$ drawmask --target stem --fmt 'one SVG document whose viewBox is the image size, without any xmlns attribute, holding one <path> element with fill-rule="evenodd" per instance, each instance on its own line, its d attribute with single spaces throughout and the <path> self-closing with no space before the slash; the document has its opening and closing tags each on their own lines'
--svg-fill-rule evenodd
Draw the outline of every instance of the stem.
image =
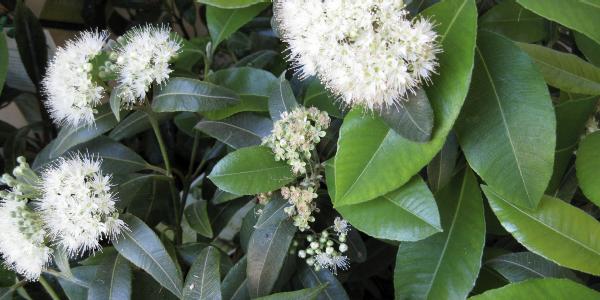
<svg viewBox="0 0 600 300">
<path fill-rule="evenodd" d="M 46 280 L 44 277 L 40 276 L 39 279 L 40 284 L 41 284 L 49 295 L 53 300 L 60 300 L 60 298 L 56 292 L 52 287 Z"/>
<path fill-rule="evenodd" d="M 175 242 L 177 245 L 181 244 L 182 239 L 182 235 L 180 205 L 180 199 L 175 185 L 175 181 L 173 177 L 173 171 L 171 168 L 170 162 L 163 137 L 160 128 L 159 124 L 154 113 L 148 106 L 144 110 L 147 115 L 156 137 L 165 166 L 166 176 L 170 177 L 169 183 L 169 187 L 173 204 L 173 208 L 175 217 L 176 229 Z"/>
<path fill-rule="evenodd" d="M 197 131 L 194 136 L 194 140 L 188 168 L 188 173 L 187 171 L 186 177 L 188 177 L 192 174 L 194 162 L 195 162 L 197 152 L 199 141 L 199 134 Z"/>
</svg>

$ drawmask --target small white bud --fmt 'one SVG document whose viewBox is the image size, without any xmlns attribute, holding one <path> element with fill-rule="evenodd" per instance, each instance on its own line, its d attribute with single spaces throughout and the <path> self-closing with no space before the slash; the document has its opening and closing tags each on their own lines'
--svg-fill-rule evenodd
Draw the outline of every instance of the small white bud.
<svg viewBox="0 0 600 300">
<path fill-rule="evenodd" d="M 343 243 L 339 245 L 339 251 L 343 253 L 347 251 L 348 249 L 348 248 L 347 244 Z"/>
</svg>

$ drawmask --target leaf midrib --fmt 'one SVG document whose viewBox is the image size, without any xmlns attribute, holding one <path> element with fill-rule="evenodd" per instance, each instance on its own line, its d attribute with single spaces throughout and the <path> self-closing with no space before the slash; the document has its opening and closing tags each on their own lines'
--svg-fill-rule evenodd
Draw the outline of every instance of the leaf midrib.
<svg viewBox="0 0 600 300">
<path fill-rule="evenodd" d="M 247 171 L 235 172 L 231 173 L 227 173 L 212 175 L 208 176 L 211 178 L 218 178 L 223 177 L 240 175 L 245 174 L 258 173 L 271 170 L 278 169 L 286 169 L 289 167 L 287 166 L 279 166 L 275 167 L 267 168 L 253 170 Z"/>
<path fill-rule="evenodd" d="M 514 156 L 518 171 L 519 171 L 521 181 L 529 203 L 533 206 L 535 204 L 532 199 L 530 194 L 521 168 L 521 164 L 517 155 L 514 143 L 512 137 L 500 99 L 496 86 L 489 70 L 487 64 L 483 55 L 477 46 L 475 49 L 481 60 L 485 71 L 488 78 L 494 94 L 494 98 L 498 105 L 503 124 L 506 130 L 507 137 L 512 150 L 511 152 Z"/>
<path fill-rule="evenodd" d="M 404 211 L 410 213 L 408 214 L 412 215 L 426 224 L 440 231 L 442 230 L 441 228 L 433 224 L 432 224 L 427 220 L 420 216 L 419 215 L 403 206 L 400 205 L 393 200 L 393 199 L 386 195 L 385 194 L 382 198 L 390 202 L 394 205 L 398 207 Z"/>
</svg>

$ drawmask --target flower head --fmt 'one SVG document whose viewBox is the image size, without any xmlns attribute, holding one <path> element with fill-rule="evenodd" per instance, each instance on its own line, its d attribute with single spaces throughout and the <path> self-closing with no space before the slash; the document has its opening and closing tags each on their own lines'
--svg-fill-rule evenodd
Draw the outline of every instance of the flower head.
<svg viewBox="0 0 600 300">
<path fill-rule="evenodd" d="M 284 212 L 294 220 L 294 225 L 299 228 L 300 231 L 304 231 L 310 229 L 309 223 L 315 221 L 315 219 L 312 215 L 313 211 L 318 211 L 316 204 L 314 201 L 318 196 L 315 192 L 316 186 L 310 186 L 306 187 L 300 186 L 291 186 L 289 187 L 282 187 L 281 190 L 282 197 L 293 205 L 284 208 Z"/>
<path fill-rule="evenodd" d="M 275 16 L 279 24 L 283 40 L 289 44 L 290 59 L 301 72 L 303 77 L 316 75 L 329 89 L 347 104 L 377 109 L 400 103 L 406 96 L 408 92 L 413 92 L 434 73 L 437 65 L 436 54 L 440 52 L 436 41 L 437 35 L 433 30 L 433 25 L 426 19 L 408 20 L 404 2 L 400 0 L 366 0 L 362 1 L 348 0 L 278 0 L 275 5 Z"/>
<path fill-rule="evenodd" d="M 281 119 L 275 122 L 273 131 L 269 136 L 264 139 L 263 143 L 271 148 L 275 155 L 277 161 L 284 160 L 292 167 L 292 171 L 297 175 L 306 174 L 307 170 L 306 167 L 310 160 L 312 152 L 315 147 L 326 134 L 325 130 L 329 127 L 330 119 L 326 112 L 322 112 L 313 107 L 309 108 L 299 107 L 290 112 L 285 112 L 281 114 Z"/>
<path fill-rule="evenodd" d="M 138 27 L 131 30 L 118 40 L 118 44 L 115 48 L 115 55 L 120 96 L 127 105 L 133 105 L 143 101 L 152 83 L 162 84 L 168 79 L 172 71 L 169 66 L 169 62 L 173 57 L 177 55 L 181 47 L 181 43 L 178 39 L 171 37 L 169 28 L 166 27 L 148 26 Z"/>
<path fill-rule="evenodd" d="M 111 238 L 120 233 L 124 226 L 124 222 L 118 219 L 118 213 L 115 207 L 115 197 L 111 192 L 110 177 L 103 174 L 100 169 L 101 160 L 79 155 L 68 159 L 62 159 L 55 165 L 47 169 L 42 176 L 42 185 L 43 195 L 37 204 L 37 209 L 41 215 L 47 230 L 51 239 L 63 247 L 72 255 L 89 250 L 95 250 L 101 248 L 99 240 L 106 236 Z"/>
<path fill-rule="evenodd" d="M 92 61 L 101 51 L 107 39 L 107 33 L 87 31 L 80 34 L 76 39 L 68 41 L 65 47 L 58 49 L 56 54 L 49 64 L 46 75 L 42 82 L 43 88 L 48 97 L 46 104 L 51 116 L 55 123 L 69 126 L 90 125 L 94 123 L 94 116 L 95 108 L 100 102 L 104 95 L 104 88 L 93 79 L 91 72 L 93 68 Z"/>
<path fill-rule="evenodd" d="M 334 223 L 333 228 L 335 232 L 339 235 L 346 235 L 350 229 L 346 220 L 339 217 L 337 217 L 334 219 Z"/>
</svg>

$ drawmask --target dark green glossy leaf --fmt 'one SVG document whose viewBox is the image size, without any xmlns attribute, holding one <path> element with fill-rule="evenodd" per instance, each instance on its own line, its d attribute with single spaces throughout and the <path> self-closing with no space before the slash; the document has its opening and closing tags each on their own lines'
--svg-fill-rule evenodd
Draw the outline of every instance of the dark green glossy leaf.
<svg viewBox="0 0 600 300">
<path fill-rule="evenodd" d="M 247 286 L 246 274 L 247 264 L 246 257 L 243 257 L 235 264 L 227 274 L 223 280 L 221 286 L 222 298 L 225 300 L 236 300 L 249 299 L 248 291 Z"/>
<path fill-rule="evenodd" d="M 595 110 L 596 104 L 598 101 L 598 96 L 591 96 L 560 103 L 555 106 L 555 110 L 557 122 L 557 137 L 553 175 L 546 191 L 548 193 L 554 193 L 557 189 L 563 176 L 569 165 L 570 160 L 584 130 L 587 122 L 590 117 Z"/>
<path fill-rule="evenodd" d="M 131 270 L 128 262 L 123 257 L 116 253 L 115 253 L 106 257 L 98 268 L 94 279 L 91 283 L 88 293 L 88 300 L 111 300 L 130 299 L 131 295 Z"/>
<path fill-rule="evenodd" d="M 170 79 L 167 84 L 158 89 L 154 95 L 152 103 L 152 109 L 156 112 L 175 112 L 182 111 L 195 112 L 212 111 L 235 105 L 239 102 L 239 96 L 234 92 L 228 89 L 214 84 L 193 79 L 180 77 Z"/>
<path fill-rule="evenodd" d="M 258 68 L 264 68 L 272 63 L 279 54 L 278 52 L 271 50 L 260 50 L 245 57 L 236 62 L 233 66 L 236 67 L 245 67 L 243 66 Z"/>
<path fill-rule="evenodd" d="M 241 8 L 250 6 L 258 3 L 269 2 L 268 0 L 198 0 L 198 2 L 203 3 L 217 7 L 226 9 Z"/>
<path fill-rule="evenodd" d="M 361 111 L 355 110 L 348 114 L 341 129 L 335 163 L 336 191 L 336 206 L 354 204 L 367 201 L 395 190 L 407 182 L 432 159 L 442 146 L 459 113 L 467 93 L 472 69 L 475 43 L 476 13 L 475 0 L 446 0 L 432 6 L 423 12 L 423 16 L 431 18 L 437 25 L 436 29 L 440 34 L 440 44 L 445 51 L 438 56 L 439 62 L 438 74 L 432 78 L 432 84 L 425 88 L 434 111 L 436 125 L 430 142 L 426 143 L 411 142 L 397 134 L 379 118 L 366 115 Z"/>
<path fill-rule="evenodd" d="M 326 288 L 318 295 L 317 299 L 322 300 L 339 300 L 350 299 L 343 286 L 329 270 L 323 269 L 317 271 L 303 263 L 300 266 L 295 278 L 306 288 L 312 288 L 326 285 Z"/>
<path fill-rule="evenodd" d="M 219 266 L 220 254 L 218 250 L 212 246 L 208 246 L 200 253 L 188 273 L 185 283 L 183 293 L 183 300 L 202 299 L 221 299 L 220 275 Z"/>
<path fill-rule="evenodd" d="M 554 21 L 586 35 L 600 44 L 600 33 L 597 29 L 597 17 L 600 13 L 600 6 L 597 1 L 593 0 L 546 0 L 542 1 L 538 0 L 517 0 L 517 2 L 527 9 L 552 21 Z"/>
<path fill-rule="evenodd" d="M 114 246 L 120 254 L 132 263 L 145 271 L 164 287 L 178 297 L 182 297 L 182 275 L 169 255 L 158 237 L 152 230 L 138 218 L 132 215 L 127 214 L 122 217 L 129 229 L 122 232 L 122 235 L 114 242 Z"/>
<path fill-rule="evenodd" d="M 191 228 L 198 233 L 203 236 L 209 238 L 213 238 L 213 231 L 211 227 L 209 216 L 207 212 L 207 202 L 204 200 L 199 200 L 185 208 L 185 216 Z"/>
<path fill-rule="evenodd" d="M 546 279 L 534 279 L 510 284 L 501 288 L 491 290 L 479 295 L 469 298 L 471 300 L 510 300 L 519 299 L 525 297 L 530 300 L 567 299 L 575 298 L 583 300 L 591 300 L 600 298 L 600 293 L 572 281 L 565 279 L 544 278 Z"/>
<path fill-rule="evenodd" d="M 534 60 L 541 73 L 548 84 L 567 92 L 588 95 L 600 95 L 600 68 L 595 66 L 572 54 L 564 53 L 542 46 L 530 44 L 519 43 L 518 45 Z"/>
<path fill-rule="evenodd" d="M 0 36 L 0 93 L 1 95 L 3 89 L 8 70 L 8 52 L 5 33 L 1 31 Z"/>
<path fill-rule="evenodd" d="M 381 111 L 381 117 L 385 123 L 397 133 L 408 140 L 419 142 L 425 142 L 430 141 L 434 124 L 434 113 L 424 90 L 418 90 L 415 95 L 409 94 L 408 99 L 400 104 L 399 107 L 390 107 L 386 108 Z"/>
<path fill-rule="evenodd" d="M 543 197 L 538 208 L 534 211 L 520 208 L 504 198 L 487 186 L 481 186 L 494 212 L 506 230 L 518 241 L 531 251 L 562 266 L 596 275 L 600 274 L 600 239 L 596 238 L 600 235 L 600 223 L 592 217 L 575 207 L 561 200 L 547 196 Z"/>
<path fill-rule="evenodd" d="M 77 146 L 68 151 L 67 153 L 88 153 L 102 159 L 102 163 L 101 167 L 104 172 L 115 174 L 127 174 L 142 170 L 147 169 L 149 165 L 142 157 L 132 150 L 120 143 L 114 141 L 107 137 L 101 136 L 89 142 Z"/>
<path fill-rule="evenodd" d="M 470 165 L 483 179 L 487 183 L 514 203 L 524 207 L 532 208 L 536 207 L 546 188 L 552 174 L 556 134 L 556 123 L 553 108 L 547 87 L 530 58 L 511 41 L 495 33 L 483 31 L 479 33 L 475 67 L 470 92 L 456 127 L 460 144 Z"/>
<path fill-rule="evenodd" d="M 481 261 L 485 239 L 485 227 L 483 205 L 480 191 L 477 185 L 477 180 L 471 170 L 466 171 L 454 177 L 452 181 L 436 195 L 438 201 L 444 232 L 436 234 L 422 241 L 401 243 L 398 250 L 394 275 L 394 286 L 397 299 L 465 299 L 474 285 L 481 265 Z"/>
<path fill-rule="evenodd" d="M 459 154 L 459 147 L 457 138 L 454 133 L 450 133 L 443 147 L 440 151 L 427 166 L 427 177 L 430 188 L 435 193 L 442 189 L 452 178 L 454 170 Z"/>
<path fill-rule="evenodd" d="M 47 61 L 47 46 L 44 32 L 37 18 L 33 13 L 26 5 L 24 1 L 18 1 L 16 7 L 14 14 L 15 38 L 17 43 L 20 56 L 27 73 L 34 84 L 38 86 L 44 75 Z"/>
<path fill-rule="evenodd" d="M 296 231 L 296 228 L 286 214 L 280 209 L 277 201 L 271 200 L 257 221 L 257 225 L 255 230 L 252 234 L 249 243 L 247 255 L 247 284 L 249 295 L 253 298 L 259 297 L 267 295 L 272 291 L 289 250 L 290 245 Z"/>
<path fill-rule="evenodd" d="M 122 120 L 109 134 L 109 137 L 117 141 L 119 141 L 128 138 L 145 131 L 151 128 L 151 125 L 149 121 L 146 113 L 142 111 L 135 111 Z M 156 115 L 159 123 L 161 123 L 173 117 L 174 113 L 157 113 Z"/>
<path fill-rule="evenodd" d="M 322 285 L 313 288 L 309 288 L 301 290 L 289 292 L 285 292 L 273 294 L 268 296 L 257 298 L 257 300 L 287 300 L 291 299 L 298 300 L 313 300 L 318 299 L 318 296 L 323 292 L 327 285 Z"/>
<path fill-rule="evenodd" d="M 256 146 L 261 144 L 264 137 L 270 134 L 273 128 L 273 123 L 270 119 L 248 112 L 243 112 L 221 120 L 212 121 L 210 120 L 204 120 L 198 123 L 194 128 L 226 144 L 235 149 L 252 146 Z"/>
<path fill-rule="evenodd" d="M 88 290 L 90 287 L 92 281 L 94 280 L 96 272 L 99 267 L 97 266 L 80 266 L 78 267 L 72 268 L 72 275 L 58 277 L 58 281 L 66 295 L 69 300 L 74 300 L 87 299 L 88 295 Z"/>
<path fill-rule="evenodd" d="M 486 261 L 484 265 L 491 267 L 511 282 L 517 282 L 529 279 L 550 277 L 557 278 L 563 278 L 578 281 L 578 279 L 573 272 L 565 268 L 559 266 L 547 260 L 542 257 L 530 252 L 520 252 L 516 253 L 509 253 L 495 257 Z"/>
<path fill-rule="evenodd" d="M 298 105 L 293 92 L 292 88 L 290 84 L 285 78 L 285 72 L 279 77 L 279 81 L 277 85 L 274 89 L 268 101 L 269 105 L 269 112 L 273 121 L 276 121 L 280 119 L 283 112 L 290 112 L 295 109 Z"/>
<path fill-rule="evenodd" d="M 259 3 L 248 7 L 238 6 L 244 8 L 232 9 L 225 9 L 214 6 L 208 6 L 206 10 L 206 17 L 208 28 L 212 41 L 212 46 L 213 52 L 222 41 L 226 39 L 244 25 L 249 22 L 270 4 Z M 220 2 L 224 3 L 225 1 Z"/>
<path fill-rule="evenodd" d="M 397 190 L 370 201 L 358 204 L 339 207 L 337 211 L 354 227 L 367 234 L 377 238 L 402 241 L 418 241 L 441 231 L 440 219 L 435 199 L 422 179 L 417 176 Z"/>
<path fill-rule="evenodd" d="M 240 195 L 251 195 L 275 190 L 291 182 L 295 179 L 289 166 L 284 161 L 275 161 L 274 155 L 269 147 L 259 146 L 243 148 L 229 154 L 219 161 L 208 177 L 214 183 L 221 189 L 228 192 Z"/>
<path fill-rule="evenodd" d="M 547 34 L 546 27 L 546 21 L 540 16 L 535 14 L 530 11 L 525 9 L 513 0 L 507 0 L 495 5 L 482 16 L 479 21 L 479 27 L 504 35 L 513 40 L 523 42 L 536 42 L 545 38 Z"/>
<path fill-rule="evenodd" d="M 329 115 L 338 118 L 343 118 L 344 114 L 339 106 L 341 104 L 336 100 L 334 98 L 320 82 L 318 79 L 313 79 L 308 86 L 304 98 L 304 106 L 309 107 L 315 107 L 322 111 L 326 111 Z"/>
</svg>

